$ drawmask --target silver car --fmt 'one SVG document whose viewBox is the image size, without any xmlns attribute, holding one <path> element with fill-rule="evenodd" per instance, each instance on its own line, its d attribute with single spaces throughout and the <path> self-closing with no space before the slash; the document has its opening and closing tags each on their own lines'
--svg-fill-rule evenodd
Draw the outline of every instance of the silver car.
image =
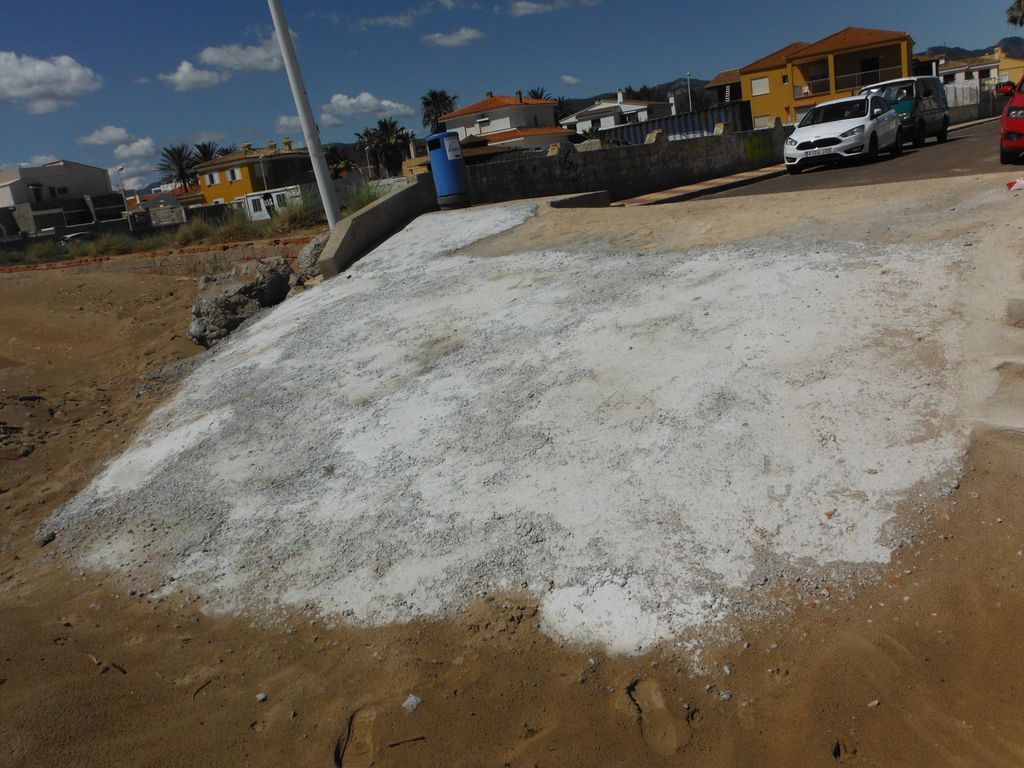
<svg viewBox="0 0 1024 768">
<path fill-rule="evenodd" d="M 785 142 L 784 155 L 787 170 L 791 173 L 798 173 L 806 167 L 836 162 L 842 159 L 859 158 L 874 160 L 881 149 L 896 155 L 902 153 L 902 132 L 898 116 L 887 102 L 877 95 L 865 95 L 829 101 L 813 107 L 803 118 L 794 132 Z"/>
</svg>

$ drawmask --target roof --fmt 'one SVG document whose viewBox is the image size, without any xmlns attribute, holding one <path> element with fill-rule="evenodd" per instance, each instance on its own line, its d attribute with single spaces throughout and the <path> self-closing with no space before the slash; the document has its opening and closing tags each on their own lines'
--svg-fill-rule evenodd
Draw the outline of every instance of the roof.
<svg viewBox="0 0 1024 768">
<path fill-rule="evenodd" d="M 301 149 L 265 148 L 243 149 L 196 165 L 194 170 L 201 172 L 217 170 L 241 163 L 267 158 L 279 159 L 296 158 L 310 158 L 307 149 Z"/>
<path fill-rule="evenodd" d="M 723 70 L 716 75 L 705 86 L 705 88 L 712 88 L 722 86 L 740 81 L 740 68 Z"/>
<path fill-rule="evenodd" d="M 453 112 L 443 115 L 438 119 L 442 122 L 480 112 L 486 112 L 507 107 L 520 105 L 539 106 L 556 106 L 558 101 L 549 99 L 532 99 L 525 97 L 497 95 L 492 95 L 483 100 L 467 106 Z"/>
<path fill-rule="evenodd" d="M 790 57 L 808 47 L 808 43 L 799 42 L 791 44 L 740 69 L 741 73 L 781 67 L 787 63 Z"/>
<path fill-rule="evenodd" d="M 586 108 L 561 119 L 560 122 L 564 122 L 576 118 L 587 117 L 595 115 L 617 111 L 624 106 L 643 108 L 644 107 L 659 106 L 670 107 L 670 102 L 625 100 L 621 102 L 609 100 L 599 100 L 592 105 Z"/>
<path fill-rule="evenodd" d="M 557 135 L 576 136 L 576 131 L 559 127 L 548 126 L 546 127 L 531 127 L 515 128 L 510 130 L 492 133 L 481 134 L 481 138 L 487 139 L 489 143 L 500 143 L 535 136 Z"/>
<path fill-rule="evenodd" d="M 853 27 L 847 27 L 842 30 L 818 41 L 808 46 L 796 54 L 792 54 L 791 58 L 797 57 L 802 58 L 845 50 L 858 48 L 910 38 L 908 33 L 899 31 L 872 29 Z"/>
<path fill-rule="evenodd" d="M 999 60 L 998 56 L 982 56 L 959 60 L 951 60 L 940 64 L 939 71 L 946 71 L 965 68 L 987 66 L 995 66 L 999 64 Z"/>
</svg>

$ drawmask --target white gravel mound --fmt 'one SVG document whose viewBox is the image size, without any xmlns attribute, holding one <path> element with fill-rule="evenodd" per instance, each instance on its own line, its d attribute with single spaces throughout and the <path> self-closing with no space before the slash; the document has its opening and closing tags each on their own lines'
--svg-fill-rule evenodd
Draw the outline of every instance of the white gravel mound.
<svg viewBox="0 0 1024 768">
<path fill-rule="evenodd" d="M 533 252 L 486 258 L 460 254 L 458 248 L 525 222 L 535 209 L 516 205 L 424 216 L 341 277 L 289 301 L 209 354 L 121 457 L 54 517 L 83 560 L 93 567 L 119 569 L 143 585 L 194 589 L 220 610 L 263 611 L 306 605 L 357 623 L 385 623 L 455 612 L 480 591 L 529 588 L 541 599 L 544 627 L 557 638 L 631 653 L 720 617 L 780 562 L 799 567 L 887 561 L 893 544 L 884 530 L 897 505 L 924 488 L 937 495 L 954 479 L 966 438 L 959 412 L 960 323 L 955 296 L 961 265 L 953 249 L 763 241 L 686 253 Z"/>
</svg>

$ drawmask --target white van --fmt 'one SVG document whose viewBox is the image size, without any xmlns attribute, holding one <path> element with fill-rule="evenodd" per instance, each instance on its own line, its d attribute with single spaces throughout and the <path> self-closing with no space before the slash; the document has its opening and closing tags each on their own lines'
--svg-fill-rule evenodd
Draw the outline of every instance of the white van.
<svg viewBox="0 0 1024 768">
<path fill-rule="evenodd" d="M 932 76 L 916 76 L 885 81 L 861 88 L 860 94 L 874 93 L 883 97 L 893 108 L 899 114 L 903 136 L 912 139 L 914 146 L 922 146 L 928 136 L 935 136 L 940 143 L 946 141 L 950 120 L 945 88 L 939 78 Z"/>
</svg>

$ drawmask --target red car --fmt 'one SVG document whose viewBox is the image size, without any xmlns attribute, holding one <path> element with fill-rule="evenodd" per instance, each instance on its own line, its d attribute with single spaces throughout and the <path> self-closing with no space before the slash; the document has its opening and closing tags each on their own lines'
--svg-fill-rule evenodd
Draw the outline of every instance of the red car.
<svg viewBox="0 0 1024 768">
<path fill-rule="evenodd" d="M 999 84 L 997 91 L 998 95 L 1012 95 L 1015 91 L 1015 85 L 1011 82 L 1003 82 Z"/>
<path fill-rule="evenodd" d="M 1021 92 L 1021 87 L 1019 84 L 1017 90 L 1008 102 L 1002 113 L 1001 126 L 1000 157 L 1002 165 L 1018 161 L 1024 151 L 1024 96 Z"/>
</svg>

